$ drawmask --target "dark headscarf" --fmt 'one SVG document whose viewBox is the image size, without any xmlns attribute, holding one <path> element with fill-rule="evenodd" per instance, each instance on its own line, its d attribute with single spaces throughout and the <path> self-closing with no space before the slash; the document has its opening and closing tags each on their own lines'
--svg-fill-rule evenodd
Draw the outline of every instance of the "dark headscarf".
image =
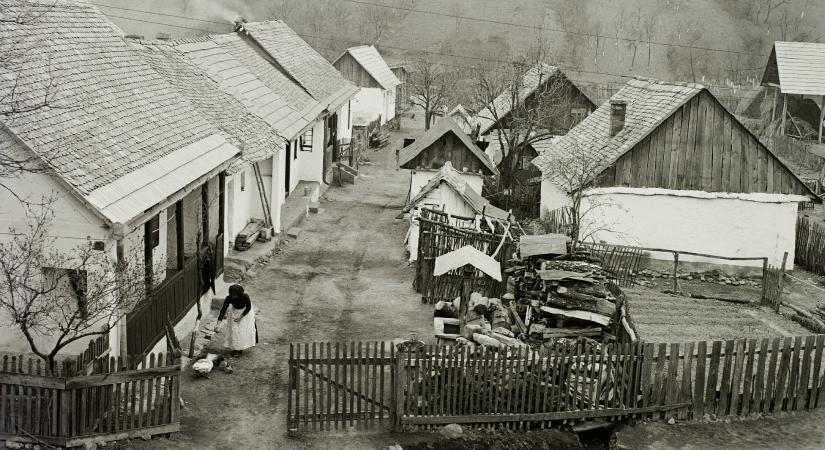
<svg viewBox="0 0 825 450">
<path fill-rule="evenodd" d="M 244 289 L 241 285 L 237 284 L 234 284 L 229 287 L 228 291 L 230 295 L 235 296 L 239 296 L 244 293 Z"/>
</svg>

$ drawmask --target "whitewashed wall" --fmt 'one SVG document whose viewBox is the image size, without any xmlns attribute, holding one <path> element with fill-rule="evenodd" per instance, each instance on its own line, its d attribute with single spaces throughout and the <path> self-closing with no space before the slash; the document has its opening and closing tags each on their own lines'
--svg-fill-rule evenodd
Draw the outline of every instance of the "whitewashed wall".
<svg viewBox="0 0 825 450">
<path fill-rule="evenodd" d="M 339 140 L 350 140 L 352 137 L 353 118 L 351 116 L 351 102 L 346 102 L 337 111 L 338 122 L 337 135 Z"/>
<path fill-rule="evenodd" d="M 694 191 L 670 191 L 649 189 L 615 188 L 593 190 L 584 197 L 582 203 L 582 210 L 594 209 L 581 220 L 584 230 L 600 230 L 594 236 L 596 240 L 609 243 L 678 250 L 724 256 L 753 257 L 768 257 L 770 264 L 780 265 L 784 252 L 788 252 L 788 268 L 793 269 L 796 224 L 798 203 L 803 197 L 777 194 L 712 194 Z M 721 264 L 725 262 L 697 257 L 680 256 L 680 261 L 688 261 Z M 651 253 L 653 259 L 672 260 L 672 255 L 665 253 Z M 735 262 L 741 266 L 762 266 L 760 261 Z"/>
<path fill-rule="evenodd" d="M 561 208 L 566 206 L 570 206 L 571 202 L 569 196 L 550 181 L 546 179 L 543 179 L 540 188 L 540 213 L 542 217 L 550 211 Z"/>
<path fill-rule="evenodd" d="M 410 196 L 410 200 L 416 196 L 421 190 L 425 186 L 438 174 L 438 171 L 432 170 L 411 170 Z M 466 173 L 462 173 L 461 176 L 475 191 L 482 194 L 483 184 L 483 177 L 479 175 Z"/>
<path fill-rule="evenodd" d="M 384 90 L 379 88 L 365 88 L 363 86 L 355 96 L 351 104 L 352 112 L 353 125 L 364 126 L 377 119 L 379 115 L 383 116 L 386 114 L 387 102 Z M 386 117 L 382 117 L 382 124 L 386 122 Z"/>
</svg>

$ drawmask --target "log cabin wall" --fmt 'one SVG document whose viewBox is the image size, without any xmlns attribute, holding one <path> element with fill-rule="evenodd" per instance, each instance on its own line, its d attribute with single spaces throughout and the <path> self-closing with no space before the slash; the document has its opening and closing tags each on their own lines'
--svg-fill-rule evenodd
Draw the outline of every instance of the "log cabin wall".
<svg viewBox="0 0 825 450">
<path fill-rule="evenodd" d="M 758 192 L 808 195 L 808 191 L 802 183 L 713 97 L 706 91 L 702 91 L 679 109 L 632 149 L 623 155 L 599 177 L 596 184 L 602 187 L 619 186 L 744 193 Z"/>
<path fill-rule="evenodd" d="M 383 88 L 348 52 L 333 64 L 336 69 L 347 79 L 359 87 L 372 88 Z"/>
<path fill-rule="evenodd" d="M 441 168 L 446 161 L 450 161 L 455 169 L 463 172 L 465 167 L 469 172 L 477 173 L 482 169 L 486 174 L 488 171 L 479 159 L 464 144 L 453 132 L 448 132 L 438 139 L 404 166 L 425 169 L 431 169 L 436 170 Z"/>
</svg>

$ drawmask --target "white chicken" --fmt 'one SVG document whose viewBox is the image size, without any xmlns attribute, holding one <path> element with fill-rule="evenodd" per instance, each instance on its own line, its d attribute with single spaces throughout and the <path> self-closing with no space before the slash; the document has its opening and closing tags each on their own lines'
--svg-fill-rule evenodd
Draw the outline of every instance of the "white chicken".
<svg viewBox="0 0 825 450">
<path fill-rule="evenodd" d="M 206 357 L 198 360 L 193 363 L 192 368 L 196 374 L 209 379 L 209 375 L 214 367 L 216 363 L 220 365 L 223 360 L 223 356 L 211 353 L 208 353 Z"/>
</svg>

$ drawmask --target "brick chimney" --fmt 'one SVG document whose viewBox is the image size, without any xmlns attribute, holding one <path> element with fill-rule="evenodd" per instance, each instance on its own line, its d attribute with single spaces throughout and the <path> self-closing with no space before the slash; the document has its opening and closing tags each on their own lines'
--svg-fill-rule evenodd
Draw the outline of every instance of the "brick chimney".
<svg viewBox="0 0 825 450">
<path fill-rule="evenodd" d="M 611 100 L 610 103 L 610 119 L 609 128 L 610 138 L 614 137 L 624 129 L 626 116 L 627 105 L 625 101 Z"/>
</svg>

